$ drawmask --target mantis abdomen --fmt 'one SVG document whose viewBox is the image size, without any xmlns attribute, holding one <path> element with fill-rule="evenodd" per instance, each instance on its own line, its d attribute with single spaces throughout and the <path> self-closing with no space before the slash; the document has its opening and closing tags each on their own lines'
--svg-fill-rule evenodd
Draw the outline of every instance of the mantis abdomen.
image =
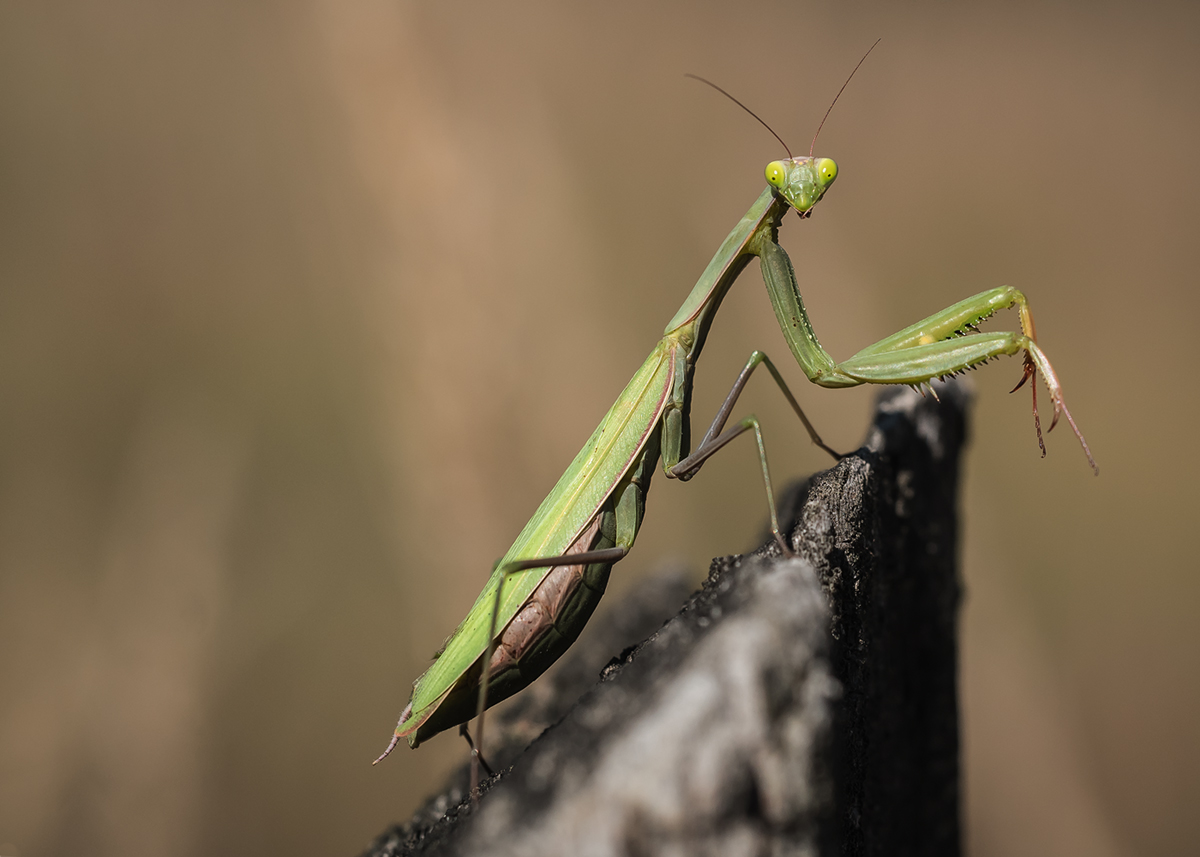
<svg viewBox="0 0 1200 857">
<path fill-rule="evenodd" d="M 520 691 L 543 673 L 575 642 L 604 594 L 613 561 L 555 566 L 548 571 L 517 613 L 498 633 L 489 661 L 486 698 L 490 706 Z M 563 555 L 577 555 L 615 547 L 619 528 L 636 534 L 644 509 L 644 502 L 650 478 L 659 456 L 659 442 L 649 442 L 623 481 L 625 489 L 614 492 Z M 407 737 L 413 748 L 429 737 L 474 717 L 479 702 L 485 652 L 454 684 L 434 713 Z M 619 498 L 625 502 L 617 508 Z"/>
</svg>

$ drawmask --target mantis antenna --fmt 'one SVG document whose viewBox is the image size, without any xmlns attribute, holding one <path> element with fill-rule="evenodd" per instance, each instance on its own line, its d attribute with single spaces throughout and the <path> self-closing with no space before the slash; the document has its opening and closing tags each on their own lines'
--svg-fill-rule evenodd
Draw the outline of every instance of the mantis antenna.
<svg viewBox="0 0 1200 857">
<path fill-rule="evenodd" d="M 832 110 L 838 99 L 854 75 L 865 60 L 883 38 L 879 38 L 867 51 L 848 77 L 835 97 L 818 127 L 810 146 L 810 158 L 812 157 L 815 149 L 815 142 L 825 122 Z"/>
<path fill-rule="evenodd" d="M 767 123 L 752 110 L 735 97 L 718 85 L 698 75 L 690 73 L 685 73 L 685 77 L 696 80 L 709 86 L 724 95 L 748 113 L 767 129 L 783 146 L 789 158 L 795 159 L 786 143 Z M 815 143 L 824 124 L 840 96 L 855 74 L 869 55 L 883 38 L 880 38 L 869 48 L 849 75 L 830 105 L 821 121 L 810 145 L 810 159 L 815 151 Z"/>
<path fill-rule="evenodd" d="M 781 137 L 761 118 L 739 100 L 718 85 L 704 78 L 694 74 L 687 73 L 683 76 L 696 80 L 713 88 L 731 100 L 748 113 L 767 129 L 783 146 L 789 157 L 793 158 L 790 149 Z"/>
</svg>

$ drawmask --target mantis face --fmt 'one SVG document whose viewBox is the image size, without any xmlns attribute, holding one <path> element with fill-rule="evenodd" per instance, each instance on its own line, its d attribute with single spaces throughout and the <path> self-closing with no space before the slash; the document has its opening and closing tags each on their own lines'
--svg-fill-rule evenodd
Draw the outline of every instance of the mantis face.
<svg viewBox="0 0 1200 857">
<path fill-rule="evenodd" d="M 836 178 L 838 169 L 833 159 L 823 158 L 799 157 L 770 162 L 766 169 L 766 179 L 802 217 L 806 216 Z"/>
</svg>

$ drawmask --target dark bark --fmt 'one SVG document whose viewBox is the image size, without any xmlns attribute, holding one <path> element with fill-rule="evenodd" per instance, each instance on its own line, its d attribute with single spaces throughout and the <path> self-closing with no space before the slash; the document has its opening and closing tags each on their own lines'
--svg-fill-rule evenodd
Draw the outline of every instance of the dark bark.
<svg viewBox="0 0 1200 857">
<path fill-rule="evenodd" d="M 556 673 L 538 683 L 495 722 L 503 744 L 494 760 L 504 767 L 475 808 L 463 800 L 465 773 L 407 824 L 383 833 L 367 854 L 739 854 L 957 855 L 960 851 L 956 622 L 961 589 L 957 571 L 957 490 L 967 399 L 963 385 L 938 385 L 941 402 L 906 389 L 884 390 L 864 448 L 786 492 L 780 509 L 798 559 L 781 559 L 773 539 L 753 554 L 716 559 L 705 583 L 664 626 L 681 594 L 678 576 L 645 585 L 628 607 L 609 612 Z"/>
</svg>

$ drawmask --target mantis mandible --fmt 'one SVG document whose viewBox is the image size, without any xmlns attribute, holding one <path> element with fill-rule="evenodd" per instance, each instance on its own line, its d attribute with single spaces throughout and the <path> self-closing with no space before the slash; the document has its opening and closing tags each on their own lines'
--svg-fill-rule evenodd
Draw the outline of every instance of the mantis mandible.
<svg viewBox="0 0 1200 857">
<path fill-rule="evenodd" d="M 405 737 L 413 748 L 439 732 L 458 725 L 472 747 L 474 789 L 482 744 L 484 709 L 520 691 L 550 666 L 575 640 L 603 594 L 612 565 L 631 550 L 643 519 L 645 495 L 660 457 L 665 478 L 689 481 L 715 452 L 746 431 L 755 435 L 773 537 L 787 556 L 793 552 L 780 532 L 761 428 L 754 415 L 725 428 L 739 396 L 754 370 L 764 364 L 815 444 L 837 459 L 842 457 L 823 443 L 772 361 L 761 351 L 753 351 L 700 443 L 689 452 L 693 371 L 718 307 L 740 273 L 755 256 L 786 344 L 809 381 L 833 389 L 868 384 L 919 385 L 968 370 L 998 356 L 1024 354 L 1023 376 L 1013 391 L 1032 380 L 1035 428 L 1043 457 L 1045 452 L 1035 394 L 1038 372 L 1049 390 L 1054 412 L 1050 430 L 1064 414 L 1094 470 L 1099 473 L 1088 446 L 1066 407 L 1058 377 L 1036 341 L 1033 319 L 1026 297 L 1013 287 L 994 288 L 959 302 L 868 347 L 841 363 L 834 361 L 818 341 L 802 301 L 790 259 L 777 241 L 778 229 L 790 209 L 807 219 L 839 174 L 834 160 L 813 156 L 816 135 L 809 155 L 772 161 L 766 168 L 767 187 L 724 241 L 647 358 L 492 573 L 471 610 L 415 685 L 382 759 Z M 1016 308 L 1021 332 L 980 333 L 976 326 L 1001 309 Z M 478 717 L 478 749 L 465 728 L 470 718 Z M 754 114 L 714 84 L 703 80 Z"/>
</svg>

